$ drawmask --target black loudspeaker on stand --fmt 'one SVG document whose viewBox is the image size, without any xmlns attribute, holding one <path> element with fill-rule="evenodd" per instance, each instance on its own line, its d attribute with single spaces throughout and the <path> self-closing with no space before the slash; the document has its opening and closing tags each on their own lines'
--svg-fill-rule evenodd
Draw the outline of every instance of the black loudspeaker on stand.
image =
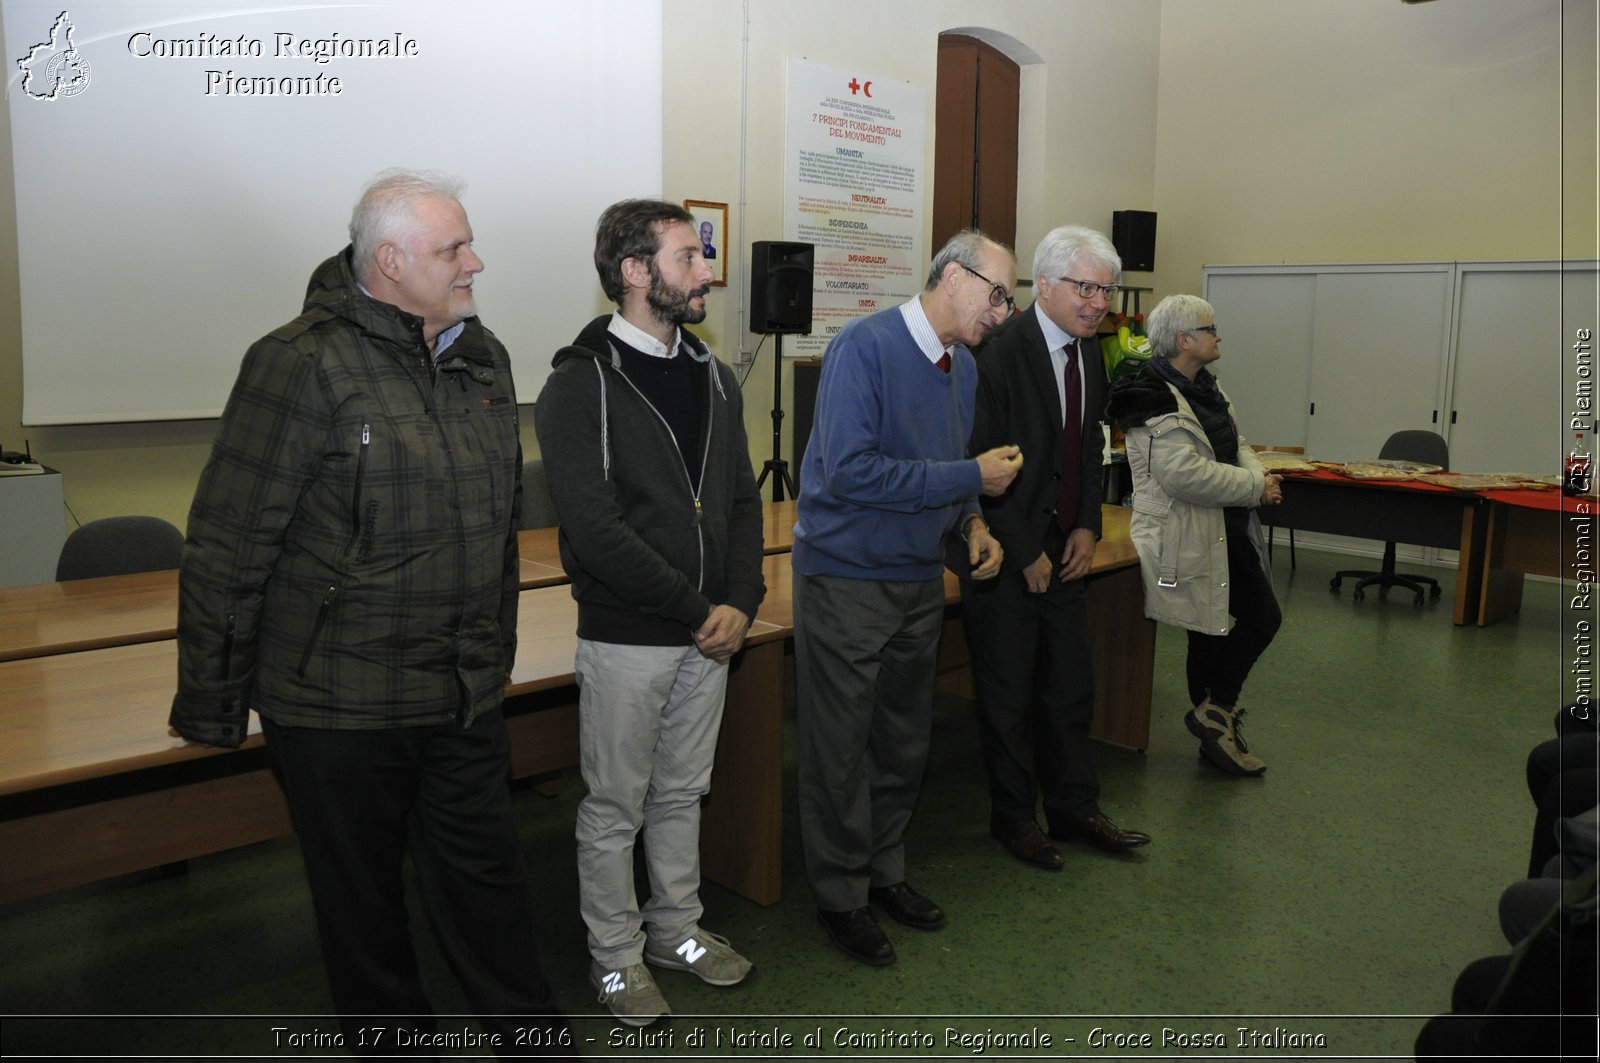
<svg viewBox="0 0 1600 1063">
<path fill-rule="evenodd" d="M 1113 211 L 1112 241 L 1126 271 L 1148 272 L 1154 270 L 1154 259 L 1157 216 L 1155 212 L 1138 210 Z"/>
<path fill-rule="evenodd" d="M 782 335 L 787 334 L 809 334 L 812 326 L 812 282 L 814 262 L 814 244 L 773 241 L 755 241 L 752 246 L 752 259 L 750 296 L 751 332 L 774 335 L 774 399 L 772 412 L 772 457 L 765 463 L 757 483 L 758 491 L 770 476 L 773 480 L 772 499 L 778 502 L 797 495 L 794 479 L 781 455 L 781 426 L 784 416 L 782 396 Z"/>
</svg>

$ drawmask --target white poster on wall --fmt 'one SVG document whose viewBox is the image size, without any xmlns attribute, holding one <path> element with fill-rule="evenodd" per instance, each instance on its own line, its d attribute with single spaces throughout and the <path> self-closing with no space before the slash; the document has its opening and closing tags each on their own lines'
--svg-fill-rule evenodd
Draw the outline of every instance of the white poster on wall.
<svg viewBox="0 0 1600 1063">
<path fill-rule="evenodd" d="M 788 239 L 815 245 L 812 333 L 793 337 L 784 354 L 807 358 L 821 354 L 830 338 L 852 318 L 903 302 L 921 289 L 924 269 L 925 89 L 902 81 L 874 79 L 869 73 L 827 66 L 801 58 L 788 59 L 785 228 Z"/>
</svg>

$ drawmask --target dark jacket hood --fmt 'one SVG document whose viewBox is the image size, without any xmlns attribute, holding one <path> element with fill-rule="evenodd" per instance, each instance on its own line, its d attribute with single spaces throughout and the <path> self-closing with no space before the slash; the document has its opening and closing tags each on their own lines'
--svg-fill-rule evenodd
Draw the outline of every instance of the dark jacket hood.
<svg viewBox="0 0 1600 1063">
<path fill-rule="evenodd" d="M 303 313 L 318 311 L 346 320 L 365 331 L 390 340 L 422 344 L 423 318 L 366 294 L 355 278 L 352 267 L 353 247 L 348 246 L 322 263 L 312 272 L 303 303 Z M 462 345 L 462 354 L 453 346 L 448 349 L 452 356 L 450 360 L 473 361 L 486 365 L 493 364 L 489 353 L 478 344 Z M 469 330 L 483 328 L 477 317 L 465 319 Z"/>
<path fill-rule="evenodd" d="M 1107 413 L 1124 431 L 1143 426 L 1156 417 L 1177 412 L 1178 408 L 1177 399 L 1170 386 L 1156 371 L 1152 362 L 1134 376 L 1122 379 L 1113 384 L 1108 397 Z"/>
</svg>

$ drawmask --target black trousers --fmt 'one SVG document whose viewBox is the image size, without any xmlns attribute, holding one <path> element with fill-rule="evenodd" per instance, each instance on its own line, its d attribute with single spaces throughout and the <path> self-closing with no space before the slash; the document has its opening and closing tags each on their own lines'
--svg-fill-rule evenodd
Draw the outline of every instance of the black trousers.
<svg viewBox="0 0 1600 1063">
<path fill-rule="evenodd" d="M 1255 546 L 1247 536 L 1230 534 L 1227 539 L 1229 611 L 1236 621 L 1227 635 L 1212 635 L 1190 630 L 1188 634 L 1187 678 L 1191 703 L 1197 706 L 1208 697 L 1216 704 L 1235 707 L 1248 674 L 1280 628 L 1283 616 Z"/>
<path fill-rule="evenodd" d="M 435 1029 L 434 1013 L 424 993 L 408 927 L 402 864 L 409 849 L 430 921 L 469 1002 L 486 1031 L 502 1035 L 501 1054 L 536 1054 L 562 1045 L 517 1045 L 518 1035 L 531 1027 L 546 1027 L 558 1042 L 565 1028 L 539 966 L 522 847 L 512 814 L 508 784 L 509 746 L 502 714 L 496 710 L 464 728 L 456 724 L 350 732 L 262 723 L 269 749 L 286 793 L 307 869 L 330 986 L 349 1048 L 361 1055 L 405 1053 L 397 1028 L 429 1033 Z"/>
<path fill-rule="evenodd" d="M 1006 572 L 989 581 L 961 582 L 967 644 L 971 658 L 991 800 L 991 819 L 997 825 L 1034 820 L 1037 795 L 1042 792 L 1047 825 L 1098 813 L 1099 787 L 1088 733 L 1094 709 L 1093 653 L 1088 630 L 1085 584 L 1081 579 L 1064 584 L 1053 578 L 1045 594 L 1031 594 L 1021 572 Z"/>
<path fill-rule="evenodd" d="M 1452 1013 L 1431 1018 L 1420 1031 L 1414 1047 L 1415 1058 L 1572 1059 L 1594 1058 L 1596 1051 L 1594 949 L 1575 946 L 1547 949 L 1541 954 L 1492 956 L 1472 962 L 1460 973 L 1452 993 Z M 1593 939 L 1593 927 L 1585 932 Z"/>
<path fill-rule="evenodd" d="M 1545 865 L 1559 852 L 1556 822 L 1561 818 L 1580 814 L 1595 805 L 1597 771 L 1600 767 L 1600 739 L 1590 722 L 1585 723 L 1565 708 L 1556 718 L 1558 737 L 1542 743 L 1530 751 L 1526 769 L 1529 791 L 1536 804 L 1536 815 L 1530 849 L 1529 877 L 1541 876 Z"/>
</svg>

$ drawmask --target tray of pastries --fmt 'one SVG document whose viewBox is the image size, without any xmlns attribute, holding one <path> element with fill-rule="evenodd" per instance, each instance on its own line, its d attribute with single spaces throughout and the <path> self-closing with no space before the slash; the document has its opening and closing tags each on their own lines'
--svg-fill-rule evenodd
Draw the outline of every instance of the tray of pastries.
<svg viewBox="0 0 1600 1063">
<path fill-rule="evenodd" d="M 1508 489 L 1551 490 L 1557 488 L 1556 477 L 1542 478 L 1530 474 L 1506 473 L 1464 474 L 1446 473 L 1425 473 L 1416 475 L 1414 479 L 1428 483 L 1460 490 L 1473 491 Z"/>
<path fill-rule="evenodd" d="M 1302 454 L 1269 450 L 1256 451 L 1256 457 L 1267 471 L 1271 473 L 1294 472 L 1313 472 L 1319 467 Z"/>
<path fill-rule="evenodd" d="M 1346 463 L 1340 471 L 1351 478 L 1377 480 L 1417 480 L 1421 474 L 1440 473 L 1443 467 L 1433 464 L 1393 459 L 1374 459 L 1374 460 Z"/>
</svg>

